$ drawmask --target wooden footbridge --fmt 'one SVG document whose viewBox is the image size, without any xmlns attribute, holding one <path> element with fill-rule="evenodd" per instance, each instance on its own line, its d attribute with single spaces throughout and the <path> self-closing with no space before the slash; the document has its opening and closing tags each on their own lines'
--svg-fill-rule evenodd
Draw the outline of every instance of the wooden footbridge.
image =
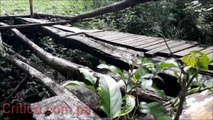
<svg viewBox="0 0 213 120">
<path fill-rule="evenodd" d="M 210 70 L 213 70 L 213 47 L 211 46 L 202 45 L 196 42 L 181 40 L 166 39 L 159 37 L 153 37 L 141 35 L 132 34 L 128 33 L 112 31 L 92 30 L 86 30 L 74 27 L 70 27 L 62 25 L 54 25 L 50 27 L 44 26 L 42 27 L 44 31 L 61 39 L 66 39 L 65 42 L 74 42 L 70 44 L 74 44 L 76 43 L 76 46 L 71 45 L 73 46 L 71 47 L 76 47 L 84 50 L 84 47 L 85 45 L 89 47 L 99 50 L 105 53 L 114 58 L 119 57 L 120 60 L 123 61 L 130 59 L 134 59 L 135 58 L 129 56 L 138 56 L 136 55 L 143 56 L 153 58 L 157 57 L 155 56 L 166 58 L 162 60 L 168 59 L 172 56 L 165 42 L 166 41 L 169 47 L 175 56 L 179 58 L 189 54 L 190 54 L 191 51 L 199 50 L 197 51 L 205 52 L 211 60 L 212 62 L 210 65 Z M 42 20 L 29 18 L 20 18 L 23 20 L 32 23 L 48 23 L 46 20 Z M 106 46 L 111 46 L 111 50 L 105 50 L 109 48 Z M 131 52 L 131 55 L 127 55 L 130 51 L 134 51 L 135 52 Z M 119 49 L 125 49 L 125 51 L 118 51 L 116 50 L 121 50 Z M 91 54 L 96 54 L 96 52 L 92 51 Z M 85 43 L 81 45 L 83 46 L 78 46 L 82 43 Z M 77 41 L 81 41 L 82 42 L 75 42 Z M 117 54 L 121 54 L 122 55 L 117 55 Z M 96 43 L 100 43 L 99 45 Z M 77 40 L 75 41 L 72 40 Z M 85 49 L 87 48 L 86 46 Z M 117 53 L 114 52 L 119 52 Z"/>
</svg>

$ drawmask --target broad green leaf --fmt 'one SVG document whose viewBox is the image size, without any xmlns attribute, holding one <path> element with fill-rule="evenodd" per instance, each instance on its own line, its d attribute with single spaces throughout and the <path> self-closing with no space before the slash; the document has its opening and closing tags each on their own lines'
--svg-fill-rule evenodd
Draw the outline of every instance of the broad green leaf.
<svg viewBox="0 0 213 120">
<path fill-rule="evenodd" d="M 95 84 L 97 80 L 97 79 L 94 75 L 94 73 L 85 68 L 80 68 L 80 72 L 83 73 L 83 74 L 86 80 L 87 78 L 88 82 L 89 80 L 91 84 Z"/>
<path fill-rule="evenodd" d="M 109 76 L 103 75 L 100 77 L 99 84 L 100 84 L 99 87 L 99 94 L 101 101 L 101 107 L 103 110 L 107 115 L 110 119 L 112 119 L 116 117 L 117 117 L 121 110 L 122 98 L 120 88 L 117 82 L 112 78 Z"/>
<path fill-rule="evenodd" d="M 208 66 L 210 63 L 211 62 L 207 55 L 205 53 L 198 51 L 192 51 L 191 50 L 190 55 L 185 56 L 180 59 L 187 65 L 192 67 L 196 67 L 200 70 L 208 70 Z"/>
<path fill-rule="evenodd" d="M 83 82 L 75 81 L 68 81 L 70 82 L 66 82 L 66 83 L 62 85 L 65 86 L 80 86 L 85 87 L 93 91 L 96 91 L 95 87 L 91 85 L 87 85 Z"/>
<path fill-rule="evenodd" d="M 160 103 L 155 102 L 149 103 L 141 102 L 140 105 L 139 110 L 142 114 L 143 113 L 149 114 L 154 116 L 154 118 L 158 118 L 162 116 L 166 116 L 166 112 L 165 108 L 161 105 L 160 104 Z"/>
<path fill-rule="evenodd" d="M 131 95 L 127 95 L 123 97 L 123 105 L 124 105 L 121 110 L 121 111 L 118 116 L 121 117 L 119 116 L 123 116 L 129 113 L 134 109 L 136 102 L 135 101 L 135 97 Z"/>
<path fill-rule="evenodd" d="M 161 69 L 165 69 L 173 67 L 175 67 L 175 64 L 171 63 L 164 62 L 160 62 L 160 67 Z"/>
</svg>

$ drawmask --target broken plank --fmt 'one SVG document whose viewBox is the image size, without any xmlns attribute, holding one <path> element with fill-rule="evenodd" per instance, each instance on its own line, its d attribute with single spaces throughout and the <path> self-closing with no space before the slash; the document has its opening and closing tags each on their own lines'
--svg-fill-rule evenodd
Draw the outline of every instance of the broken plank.
<svg viewBox="0 0 213 120">
<path fill-rule="evenodd" d="M 204 49 L 204 48 L 197 46 L 190 48 L 177 52 L 173 54 L 180 57 L 182 57 L 186 55 L 190 54 L 191 51 L 198 50 L 199 51 Z"/>
<path fill-rule="evenodd" d="M 122 41 L 118 39 L 119 40 L 114 40 L 114 42 L 129 43 L 127 42 L 131 43 L 138 40 L 139 42 L 141 38 L 142 39 L 148 37 L 146 36 L 141 36 L 143 35 L 139 36 L 134 35 L 130 38 L 126 37 L 128 38 L 123 38 Z"/>
</svg>

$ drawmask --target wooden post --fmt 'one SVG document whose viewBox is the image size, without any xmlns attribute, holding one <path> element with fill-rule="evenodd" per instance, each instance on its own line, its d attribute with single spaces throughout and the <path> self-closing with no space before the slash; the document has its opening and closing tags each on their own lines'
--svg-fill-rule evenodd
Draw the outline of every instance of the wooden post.
<svg viewBox="0 0 213 120">
<path fill-rule="evenodd" d="M 33 0 L 29 0 L 30 8 L 30 16 L 33 17 Z"/>
</svg>

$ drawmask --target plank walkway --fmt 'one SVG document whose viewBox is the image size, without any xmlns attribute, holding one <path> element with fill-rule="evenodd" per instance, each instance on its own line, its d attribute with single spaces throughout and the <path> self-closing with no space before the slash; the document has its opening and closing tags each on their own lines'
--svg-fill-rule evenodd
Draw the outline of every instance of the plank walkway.
<svg viewBox="0 0 213 120">
<path fill-rule="evenodd" d="M 57 32 L 53 32 L 61 37 L 69 38 L 74 36 L 72 35 L 78 35 L 82 34 L 86 35 L 83 37 L 89 38 L 87 39 L 93 38 L 94 42 L 101 42 L 112 45 L 116 47 L 121 47 L 130 49 L 142 52 L 147 57 L 153 57 L 158 56 L 167 58 L 172 56 L 166 45 L 163 38 L 159 37 L 153 37 L 128 33 L 113 31 L 90 30 L 85 30 L 78 28 L 74 27 L 70 27 L 62 25 L 53 25 L 54 29 L 57 29 Z M 182 40 L 176 40 L 166 39 L 168 45 L 175 56 L 179 58 L 184 56 L 190 53 L 190 51 L 198 50 L 206 53 L 211 60 L 212 62 L 209 69 L 213 70 L 213 46 L 202 46 L 196 42 L 189 42 Z M 49 22 L 40 19 L 22 18 L 22 20 L 26 20 L 32 22 L 42 23 Z M 102 48 L 98 48 L 96 49 L 100 49 Z"/>
<path fill-rule="evenodd" d="M 167 47 L 163 39 L 164 38 L 156 37 L 150 37 L 141 35 L 137 35 L 128 33 L 118 32 L 106 31 L 102 31 L 100 32 L 96 32 L 84 33 L 88 36 L 96 39 L 97 40 L 103 41 L 114 45 L 122 46 L 133 49 L 138 50 L 139 50 L 145 53 L 145 56 L 150 57 L 156 56 L 169 57 L 171 56 L 170 52 Z M 213 69 L 213 47 L 211 46 L 200 46 L 198 43 L 194 42 L 189 42 L 182 40 L 172 40 L 166 39 L 168 45 L 176 57 L 180 57 L 179 58 L 189 54 L 191 50 L 192 51 L 196 50 L 200 51 L 205 52 L 211 60 L 212 62 L 210 66 L 211 69 Z"/>
</svg>

